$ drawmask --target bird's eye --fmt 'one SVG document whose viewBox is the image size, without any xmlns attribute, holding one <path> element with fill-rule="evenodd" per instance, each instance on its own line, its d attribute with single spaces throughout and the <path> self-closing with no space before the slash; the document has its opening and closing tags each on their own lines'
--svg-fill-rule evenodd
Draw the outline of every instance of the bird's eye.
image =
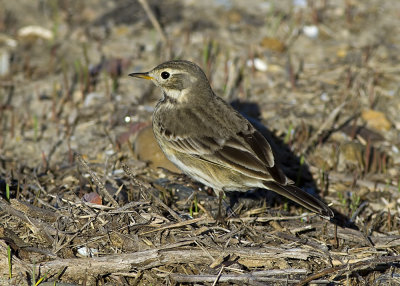
<svg viewBox="0 0 400 286">
<path fill-rule="evenodd" d="M 164 71 L 164 72 L 161 73 L 161 77 L 164 79 L 168 79 L 170 75 L 170 73 Z"/>
</svg>

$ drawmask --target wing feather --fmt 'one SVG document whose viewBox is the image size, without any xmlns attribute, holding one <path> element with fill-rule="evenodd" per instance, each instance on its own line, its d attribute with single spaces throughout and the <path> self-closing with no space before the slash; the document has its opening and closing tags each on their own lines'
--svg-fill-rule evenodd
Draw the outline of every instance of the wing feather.
<svg viewBox="0 0 400 286">
<path fill-rule="evenodd" d="M 178 137 L 168 136 L 168 143 L 169 147 L 186 154 L 232 170 L 251 177 L 266 180 L 274 180 L 281 184 L 287 184 L 289 181 L 279 168 L 276 166 L 273 153 L 269 144 L 265 138 L 257 131 L 253 129 L 252 132 L 240 132 L 228 138 L 218 138 L 203 136 L 193 136 L 193 134 L 186 136 L 181 135 Z"/>
</svg>

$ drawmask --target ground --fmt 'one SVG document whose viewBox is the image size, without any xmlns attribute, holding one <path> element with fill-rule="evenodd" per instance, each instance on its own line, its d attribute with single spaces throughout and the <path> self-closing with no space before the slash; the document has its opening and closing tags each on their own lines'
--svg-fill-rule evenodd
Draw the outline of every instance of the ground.
<svg viewBox="0 0 400 286">
<path fill-rule="evenodd" d="M 400 207 L 400 2 L 371 0 L 213 1 L 44 0 L 40 1 L 2 1 L 0 8 L 0 285 L 107 285 L 303 285 L 307 284 L 354 285 L 400 285 Z M 193 181 L 168 162 L 158 148 L 151 131 L 151 116 L 161 91 L 147 81 L 130 78 L 129 73 L 149 70 L 167 59 L 184 59 L 194 61 L 204 69 L 215 92 L 247 117 L 270 141 L 284 171 L 298 186 L 323 200 L 335 211 L 335 219 L 327 221 L 293 203 L 264 190 L 226 194 L 223 204 L 224 222 L 215 221 L 219 202 L 212 190 Z"/>
</svg>

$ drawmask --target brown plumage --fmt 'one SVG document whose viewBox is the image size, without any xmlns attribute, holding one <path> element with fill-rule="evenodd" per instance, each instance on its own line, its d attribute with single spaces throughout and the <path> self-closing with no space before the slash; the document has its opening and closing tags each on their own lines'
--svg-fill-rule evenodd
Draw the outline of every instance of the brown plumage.
<svg viewBox="0 0 400 286">
<path fill-rule="evenodd" d="M 308 209 L 328 219 L 333 217 L 333 212 L 322 202 L 294 185 L 292 181 L 286 177 L 277 164 L 273 151 L 269 143 L 245 118 L 219 97 L 214 94 L 206 77 L 202 70 L 192 62 L 178 60 L 162 63 L 150 72 L 142 73 L 132 73 L 131 76 L 152 80 L 163 91 L 163 98 L 158 102 L 153 117 L 153 130 L 158 143 L 168 159 L 185 173 L 194 179 L 214 189 L 215 193 L 220 194 L 224 191 L 246 191 L 253 188 L 266 188 L 274 191 L 294 201 Z"/>
</svg>

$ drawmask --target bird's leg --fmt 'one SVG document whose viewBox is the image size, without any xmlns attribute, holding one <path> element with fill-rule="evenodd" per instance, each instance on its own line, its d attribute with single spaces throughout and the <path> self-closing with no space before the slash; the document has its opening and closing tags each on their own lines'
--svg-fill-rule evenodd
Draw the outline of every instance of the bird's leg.
<svg viewBox="0 0 400 286">
<path fill-rule="evenodd" d="M 223 196 L 224 196 L 224 192 L 223 191 L 219 191 L 221 192 L 218 192 L 219 203 L 218 204 L 218 211 L 216 219 L 219 222 L 224 223 L 224 217 L 223 217 L 221 212 Z"/>
</svg>

